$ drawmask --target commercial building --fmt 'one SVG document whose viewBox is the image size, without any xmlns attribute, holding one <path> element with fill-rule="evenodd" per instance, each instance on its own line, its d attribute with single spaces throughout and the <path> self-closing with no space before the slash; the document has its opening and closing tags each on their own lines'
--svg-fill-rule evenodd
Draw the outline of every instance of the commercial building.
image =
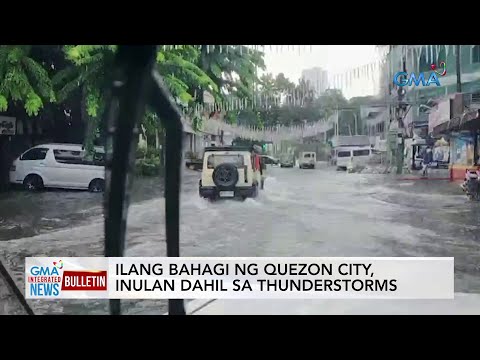
<svg viewBox="0 0 480 360">
<path fill-rule="evenodd" d="M 307 82 L 315 91 L 316 96 L 320 96 L 327 90 L 329 86 L 328 77 L 328 72 L 319 67 L 313 67 L 315 68 L 306 69 L 302 71 L 301 78 Z"/>
<path fill-rule="evenodd" d="M 408 109 L 403 128 L 396 128 L 397 132 L 403 132 L 406 137 L 412 138 L 414 134 L 423 138 L 443 139 L 449 141 L 450 146 L 449 163 L 451 180 L 462 180 L 466 169 L 478 163 L 478 137 L 479 127 L 478 110 L 480 102 L 480 45 L 461 45 L 458 55 L 456 45 L 391 45 L 387 57 L 389 83 L 391 96 L 390 101 L 395 105 L 400 87 L 394 85 L 393 80 L 396 72 L 405 71 L 410 77 L 413 72 L 418 79 L 422 73 L 426 81 L 432 72 L 436 69 L 440 87 L 435 84 L 413 84 L 401 87 L 405 90 L 405 100 Z M 458 57 L 461 71 L 461 92 L 457 92 L 457 78 L 456 63 Z M 395 106 L 392 106 L 390 129 L 395 129 L 397 122 L 393 112 Z M 443 70 L 442 62 L 444 62 L 446 73 L 442 75 L 438 74 Z M 431 65 L 436 65 L 434 70 Z"/>
</svg>

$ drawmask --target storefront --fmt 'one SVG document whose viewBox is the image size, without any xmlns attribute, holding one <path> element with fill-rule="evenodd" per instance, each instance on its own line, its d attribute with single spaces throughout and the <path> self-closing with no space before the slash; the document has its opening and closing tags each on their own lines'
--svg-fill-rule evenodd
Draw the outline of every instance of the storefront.
<svg viewBox="0 0 480 360">
<path fill-rule="evenodd" d="M 429 131 L 434 137 L 438 138 L 442 137 L 449 142 L 449 161 L 450 179 L 453 181 L 460 181 L 464 179 L 465 173 L 468 168 L 477 168 L 479 163 L 478 158 L 479 148 L 480 121 L 477 110 L 465 111 L 463 99 L 463 94 L 452 94 L 441 100 L 437 101 L 437 105 L 433 108 L 429 115 Z M 442 149 L 443 157 L 446 152 Z"/>
<path fill-rule="evenodd" d="M 471 168 L 476 166 L 478 155 L 474 156 L 475 152 L 475 148 L 477 148 L 477 153 L 479 147 L 475 145 L 476 141 L 478 145 L 479 138 L 478 134 L 473 134 L 469 131 L 465 131 L 467 132 L 451 133 L 450 138 L 450 174 L 451 180 L 456 181 L 463 180 L 467 168 Z"/>
<path fill-rule="evenodd" d="M 442 137 L 442 138 L 436 141 L 433 147 L 433 161 L 438 163 L 440 168 L 441 163 L 442 164 L 446 164 L 447 165 L 447 167 L 450 162 L 450 146 L 449 142 L 445 140 L 446 139 Z"/>
</svg>

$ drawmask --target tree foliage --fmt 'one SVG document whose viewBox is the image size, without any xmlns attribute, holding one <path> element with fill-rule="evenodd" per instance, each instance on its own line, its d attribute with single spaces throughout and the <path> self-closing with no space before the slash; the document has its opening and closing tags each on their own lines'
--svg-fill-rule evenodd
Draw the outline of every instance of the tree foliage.
<svg viewBox="0 0 480 360">
<path fill-rule="evenodd" d="M 203 104 L 206 91 L 218 102 L 247 104 L 249 109 L 229 111 L 225 118 L 227 122 L 255 126 L 260 128 L 281 125 L 299 125 L 328 118 L 337 109 L 350 104 L 338 89 L 330 89 L 318 96 L 309 84 L 302 80 L 295 84 L 282 73 L 275 75 L 262 73 L 265 69 L 264 55 L 261 51 L 248 48 L 242 45 L 227 45 L 211 47 L 204 45 L 181 45 L 173 47 L 160 46 L 156 59 L 157 70 L 163 77 L 174 98 L 192 120 L 194 128 L 200 128 L 203 119 L 197 107 Z M 0 111 L 6 111 L 11 104 L 23 106 L 28 116 L 36 116 L 48 101 L 60 106 L 69 101 L 80 102 L 81 120 L 89 130 L 85 142 L 90 148 L 98 131 L 98 125 L 105 108 L 105 87 L 117 47 L 116 45 L 0 45 Z M 153 135 L 159 128 L 158 119 L 153 113 L 147 112 L 144 122 L 145 130 Z M 350 105 L 360 106 L 356 99 Z M 346 128 L 351 129 L 350 119 Z"/>
<path fill-rule="evenodd" d="M 0 45 L 0 111 L 7 111 L 10 102 L 19 103 L 23 104 L 26 113 L 30 116 L 38 115 L 39 111 L 43 108 L 45 103 L 55 101 L 55 95 L 47 69 L 30 56 L 32 48 L 32 45 Z"/>
<path fill-rule="evenodd" d="M 306 124 L 329 119 L 339 109 L 339 135 L 346 135 L 355 134 L 355 124 L 359 134 L 362 128 L 359 119 L 359 107 L 369 100 L 365 98 L 355 98 L 348 102 L 339 89 L 328 89 L 318 96 L 309 84 L 301 79 L 296 85 L 280 73 L 275 77 L 267 72 L 260 77 L 260 84 L 257 90 L 257 100 L 258 108 L 254 109 L 231 112 L 227 115 L 229 122 L 234 122 L 234 117 L 239 124 L 261 128 L 265 127 L 286 126 L 301 126 Z"/>
<path fill-rule="evenodd" d="M 250 49 L 243 45 L 225 45 L 216 47 L 210 51 L 206 46 L 201 46 L 201 55 L 197 63 L 216 84 L 219 91 L 218 96 L 223 100 L 231 99 L 233 97 L 242 99 L 245 98 L 252 100 L 254 93 L 254 86 L 259 84 L 258 70 L 265 70 L 264 53 L 258 50 Z"/>
</svg>

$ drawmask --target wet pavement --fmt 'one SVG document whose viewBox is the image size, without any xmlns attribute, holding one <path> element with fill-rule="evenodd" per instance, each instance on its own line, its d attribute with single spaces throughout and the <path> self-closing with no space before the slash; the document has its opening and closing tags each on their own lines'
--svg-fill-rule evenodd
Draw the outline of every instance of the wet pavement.
<svg viewBox="0 0 480 360">
<path fill-rule="evenodd" d="M 480 292 L 480 240 L 478 235 L 480 204 L 468 201 L 458 186 L 447 181 L 425 180 L 398 180 L 392 175 L 346 174 L 324 166 L 314 170 L 270 168 L 265 190 L 255 199 L 248 199 L 244 202 L 230 201 L 210 203 L 198 197 L 198 172 L 185 171 L 183 178 L 183 191 L 181 209 L 181 251 L 183 256 L 455 256 L 455 292 Z M 0 254 L 15 275 L 19 285 L 23 287 L 24 258 L 28 256 L 103 256 L 103 219 L 101 215 L 101 195 L 84 193 L 49 192 L 40 194 L 21 194 L 29 201 L 22 203 L 10 198 L 10 211 L 2 210 L 2 214 L 15 214 L 3 220 L 12 225 L 34 205 L 46 213 L 30 217 L 37 220 L 37 229 L 29 231 L 38 235 L 0 241 Z M 127 256 L 165 256 L 164 202 L 159 190 L 153 191 L 149 180 L 137 181 L 137 195 L 129 214 Z M 106 301 L 38 301 L 30 301 L 36 312 L 44 314 L 106 314 Z M 127 314 L 143 313 L 160 314 L 165 312 L 165 301 L 132 301 L 123 303 Z M 57 217 L 66 223 L 53 231 L 41 226 L 41 219 Z M 0 292 L 0 313 L 13 312 L 13 302 Z M 27 222 L 22 222 L 24 229 L 20 234 L 29 233 Z M 40 205 L 37 198 L 52 205 Z"/>
<path fill-rule="evenodd" d="M 103 195 L 99 193 L 91 193 L 87 191 L 54 189 L 50 189 L 37 193 L 31 193 L 20 189 L 0 194 L 0 241 L 22 238 L 50 232 L 63 228 L 69 228 L 88 223 L 97 218 L 103 219 Z M 158 178 L 139 178 L 134 183 L 132 194 L 132 202 L 137 203 L 155 197 L 163 196 L 163 180 Z"/>
</svg>

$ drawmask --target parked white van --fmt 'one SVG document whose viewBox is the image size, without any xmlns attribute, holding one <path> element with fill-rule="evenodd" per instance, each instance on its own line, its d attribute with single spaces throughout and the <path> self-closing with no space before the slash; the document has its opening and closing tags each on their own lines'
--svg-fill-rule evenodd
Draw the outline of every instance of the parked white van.
<svg viewBox="0 0 480 360">
<path fill-rule="evenodd" d="M 92 192 L 100 192 L 104 190 L 105 184 L 104 151 L 103 147 L 96 147 L 92 161 L 86 161 L 85 154 L 82 145 L 74 144 L 45 144 L 38 145 L 26 151 L 18 158 L 14 161 L 10 170 L 10 183 L 21 184 L 28 190 L 31 191 L 39 190 L 45 187 L 49 187 L 73 189 L 87 189 Z"/>
<path fill-rule="evenodd" d="M 337 170 L 346 170 L 350 166 L 354 167 L 352 168 L 366 166 L 371 157 L 372 153 L 371 147 L 344 147 L 336 149 L 337 157 L 336 162 Z"/>
</svg>

